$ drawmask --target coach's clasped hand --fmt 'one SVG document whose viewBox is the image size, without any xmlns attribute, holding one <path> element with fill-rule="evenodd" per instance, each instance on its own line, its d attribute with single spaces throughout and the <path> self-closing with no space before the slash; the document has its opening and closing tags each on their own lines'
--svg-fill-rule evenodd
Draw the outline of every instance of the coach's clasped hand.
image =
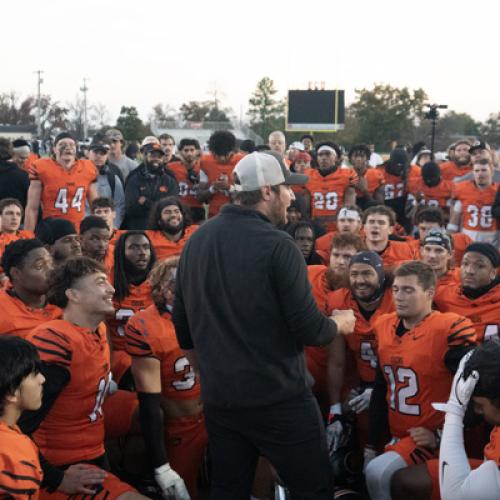
<svg viewBox="0 0 500 500">
<path fill-rule="evenodd" d="M 332 311 L 330 318 L 336 323 L 339 334 L 340 333 L 343 335 L 348 335 L 353 333 L 356 320 L 354 313 L 352 309 L 347 309 L 345 310 L 336 310 Z"/>
</svg>

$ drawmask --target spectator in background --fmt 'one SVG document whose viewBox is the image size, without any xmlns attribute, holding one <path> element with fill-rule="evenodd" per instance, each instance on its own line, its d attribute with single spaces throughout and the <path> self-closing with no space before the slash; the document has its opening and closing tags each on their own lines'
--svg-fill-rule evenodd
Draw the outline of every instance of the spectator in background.
<svg viewBox="0 0 500 500">
<path fill-rule="evenodd" d="M 444 163 L 440 166 L 441 170 L 441 176 L 446 180 L 454 180 L 455 177 L 460 177 L 472 171 L 471 157 L 470 152 L 470 142 L 464 138 L 463 140 L 457 141 L 449 150 L 449 155 L 450 161 Z"/>
<path fill-rule="evenodd" d="M 164 197 L 172 195 L 177 195 L 179 191 L 179 187 L 174 175 L 169 171 L 165 169 L 162 161 L 164 153 L 159 144 L 152 143 L 144 146 L 144 161 L 129 177 L 126 182 L 125 189 L 125 196 L 126 214 L 125 227 L 128 229 L 142 229 L 146 228 L 149 212 L 154 203 Z"/>
<path fill-rule="evenodd" d="M 286 139 L 284 133 L 280 131 L 274 131 L 269 134 L 268 141 L 269 150 L 277 152 L 285 160 L 286 144 Z"/>
<path fill-rule="evenodd" d="M 368 145 L 371 155 L 370 153 L 369 165 L 372 167 L 376 167 L 380 165 L 384 162 L 383 158 L 378 154 L 375 151 L 375 144 L 370 144 Z"/>
<path fill-rule="evenodd" d="M 27 201 L 27 195 L 30 183 L 28 173 L 20 168 L 13 160 L 13 150 L 9 139 L 0 138 L 0 199 L 7 198 L 16 198 L 25 208 Z"/>
<path fill-rule="evenodd" d="M 97 179 L 97 189 L 98 197 L 103 197 L 112 199 L 115 207 L 115 218 L 113 226 L 117 228 L 121 227 L 125 214 L 125 193 L 124 186 L 125 182 L 121 170 L 115 165 L 109 162 L 108 157 L 109 157 L 110 147 L 107 140 L 100 135 L 96 135 L 91 143 L 89 157 L 96 167 L 98 172 Z"/>
<path fill-rule="evenodd" d="M 310 153 L 315 150 L 314 149 L 314 139 L 312 135 L 308 134 L 304 134 L 300 139 L 300 141 L 304 146 L 304 151 Z"/>
<path fill-rule="evenodd" d="M 17 139 L 12 142 L 13 152 L 13 160 L 18 166 L 20 168 L 28 172 L 30 165 L 39 158 L 31 153 L 31 149 L 28 142 L 23 139 Z"/>
<path fill-rule="evenodd" d="M 243 140 L 240 144 L 239 148 L 241 153 L 251 153 L 255 151 L 255 146 L 256 148 L 254 141 L 247 139 L 248 140 Z"/>
<path fill-rule="evenodd" d="M 165 154 L 163 161 L 165 165 L 170 162 L 174 161 L 178 161 L 181 159 L 175 155 L 176 144 L 174 137 L 169 134 L 165 133 L 166 134 L 161 134 L 158 138 L 161 146 Z"/>
<path fill-rule="evenodd" d="M 136 162 L 137 160 L 137 156 L 139 152 L 139 149 L 136 143 L 130 143 L 125 149 L 125 155 L 130 159 Z"/>
<path fill-rule="evenodd" d="M 122 132 L 117 129 L 110 129 L 105 133 L 110 142 L 110 150 L 109 157 L 110 161 L 120 169 L 125 180 L 126 180 L 131 171 L 137 167 L 137 162 L 131 159 L 127 156 L 123 154 L 123 148 L 125 143 Z"/>
</svg>

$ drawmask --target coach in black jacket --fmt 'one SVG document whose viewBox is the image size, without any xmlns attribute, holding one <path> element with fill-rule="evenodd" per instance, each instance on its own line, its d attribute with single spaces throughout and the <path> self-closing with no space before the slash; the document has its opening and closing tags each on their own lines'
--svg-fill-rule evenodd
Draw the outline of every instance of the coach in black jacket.
<svg viewBox="0 0 500 500">
<path fill-rule="evenodd" d="M 333 479 L 320 412 L 310 389 L 311 378 L 306 372 L 303 345 L 327 345 L 337 333 L 352 333 L 355 319 L 352 311 L 339 313 L 332 321 L 319 311 L 312 296 L 304 258 L 290 236 L 274 227 L 286 221 L 286 210 L 294 196 L 289 184 L 305 184 L 307 176 L 290 173 L 278 155 L 258 152 L 247 155 L 236 166 L 234 172 L 235 204 L 223 207 L 219 215 L 202 225 L 186 244 L 178 268 L 173 318 L 179 343 L 199 372 L 212 461 L 212 499 L 223 500 L 249 498 L 258 455 L 268 457 L 294 498 L 330 500 L 333 496 Z"/>
<path fill-rule="evenodd" d="M 126 180 L 125 189 L 125 211 L 126 215 L 124 227 L 128 229 L 146 229 L 147 221 L 150 209 L 159 199 L 166 196 L 177 195 L 179 190 L 177 182 L 173 174 L 161 164 L 164 153 L 159 144 L 148 144 L 144 148 L 145 161 L 130 173 Z"/>
</svg>

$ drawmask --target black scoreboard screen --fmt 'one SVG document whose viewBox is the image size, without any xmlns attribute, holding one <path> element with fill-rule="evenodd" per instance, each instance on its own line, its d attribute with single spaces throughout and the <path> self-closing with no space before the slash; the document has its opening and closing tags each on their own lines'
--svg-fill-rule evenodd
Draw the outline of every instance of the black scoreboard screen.
<svg viewBox="0 0 500 500">
<path fill-rule="evenodd" d="M 286 131 L 323 131 L 327 132 L 339 130 L 344 128 L 345 113 L 344 90 L 288 90 Z"/>
</svg>

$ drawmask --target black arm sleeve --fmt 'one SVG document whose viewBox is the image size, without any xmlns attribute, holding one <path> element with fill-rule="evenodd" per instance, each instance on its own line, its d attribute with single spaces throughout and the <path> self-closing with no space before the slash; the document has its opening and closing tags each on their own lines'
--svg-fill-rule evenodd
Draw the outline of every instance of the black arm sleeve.
<svg viewBox="0 0 500 500">
<path fill-rule="evenodd" d="M 449 349 L 445 354 L 444 361 L 445 365 L 450 372 L 454 374 L 455 373 L 462 358 L 466 353 L 475 348 L 475 346 L 458 346 Z"/>
<path fill-rule="evenodd" d="M 496 195 L 492 209 L 492 216 L 495 218 L 500 218 L 500 185 L 497 191 Z"/>
<path fill-rule="evenodd" d="M 379 446 L 382 439 L 388 432 L 389 428 L 388 421 L 388 411 L 386 398 L 387 390 L 387 383 L 379 366 L 376 371 L 376 374 L 373 391 L 371 397 L 369 409 L 369 429 L 368 442 L 367 444 L 375 448 Z"/>
<path fill-rule="evenodd" d="M 289 330 L 299 343 L 306 345 L 325 345 L 331 342 L 337 333 L 337 327 L 335 323 L 320 312 L 311 291 L 311 286 L 308 279 L 307 270 L 302 254 L 291 238 L 287 238 L 280 241 L 274 251 L 272 257 L 273 283 L 279 298 L 281 309 L 283 313 Z"/>
<path fill-rule="evenodd" d="M 57 365 L 50 365 L 42 362 L 41 371 L 45 378 L 45 382 L 43 388 L 42 406 L 37 411 L 27 411 L 23 412 L 18 423 L 19 426 L 24 433 L 29 435 L 36 431 L 36 430 L 44 419 L 61 392 L 70 380 L 70 375 L 69 371 L 62 367 Z"/>
<path fill-rule="evenodd" d="M 57 489 L 63 480 L 64 476 L 64 471 L 54 466 L 45 458 L 41 452 L 39 452 L 39 457 L 40 463 L 43 473 L 43 480 L 41 484 L 42 488 L 46 488 L 51 493 L 57 490 Z"/>
<path fill-rule="evenodd" d="M 141 428 L 146 447 L 151 465 L 155 469 L 163 465 L 168 461 L 164 443 L 163 428 L 163 422 L 160 404 L 161 393 L 150 393 L 138 392 Z"/>
</svg>

